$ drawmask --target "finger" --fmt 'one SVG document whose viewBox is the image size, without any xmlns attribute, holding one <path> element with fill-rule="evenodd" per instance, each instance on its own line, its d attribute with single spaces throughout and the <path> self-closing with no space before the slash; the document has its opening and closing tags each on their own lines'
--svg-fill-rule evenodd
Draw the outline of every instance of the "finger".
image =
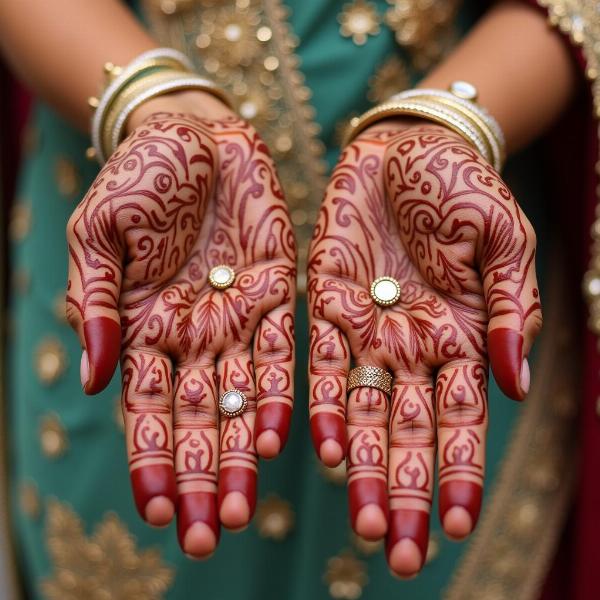
<svg viewBox="0 0 600 600">
<path fill-rule="evenodd" d="M 177 500 L 175 474 L 173 463 L 172 426 L 172 392 L 171 363 L 168 357 L 157 352 L 130 350 L 122 356 L 122 403 L 125 425 L 127 449 L 132 488 L 136 506 L 140 515 L 152 525 L 163 526 L 170 522 L 173 516 Z"/>
<path fill-rule="evenodd" d="M 323 463 L 330 467 L 337 466 L 345 456 L 347 443 L 345 414 L 346 402 L 346 383 L 350 362 L 349 346 L 345 337 L 337 327 L 323 320 L 312 318 L 311 323 L 309 359 L 310 419 L 311 437 L 317 454 Z"/>
<path fill-rule="evenodd" d="M 439 507 L 441 521 L 446 532 L 450 537 L 459 539 L 464 537 L 472 531 L 478 519 L 481 503 L 485 461 L 485 439 L 488 419 L 487 404 L 487 370 L 484 364 L 473 361 L 468 362 L 448 364 L 441 368 L 438 374 L 436 385 L 436 408 L 438 433 Z"/>
<path fill-rule="evenodd" d="M 216 371 L 212 361 L 200 361 L 196 366 L 180 366 L 176 373 L 174 388 L 174 430 L 175 464 L 178 500 L 178 536 L 180 544 L 185 553 L 194 557 L 207 557 L 214 551 L 218 542 L 220 530 L 217 507 L 217 474 L 219 454 L 218 449 L 218 419 Z"/>
<path fill-rule="evenodd" d="M 512 399 L 522 400 L 528 391 L 530 380 L 529 365 L 527 359 L 531 346 L 541 327 L 542 322 L 541 307 L 535 268 L 535 255 L 536 239 L 534 229 L 517 206 L 515 214 L 500 210 L 490 218 L 491 223 L 485 239 L 481 263 L 481 270 L 489 316 L 488 333 L 488 354 L 494 376 L 501 390 Z"/>
<path fill-rule="evenodd" d="M 256 412 L 255 385 L 250 353 L 247 349 L 221 355 L 217 366 L 220 396 L 229 390 L 236 389 L 244 393 L 247 399 L 247 407 L 241 415 L 234 417 L 221 416 L 220 441 L 220 458 L 218 482 L 218 502 L 220 519 L 224 526 L 233 529 L 239 529 L 246 526 L 252 517 L 256 504 L 257 458 L 253 436 Z"/>
<path fill-rule="evenodd" d="M 433 387 L 431 383 L 404 384 L 398 381 L 392 391 L 390 422 L 388 490 L 390 507 L 390 521 L 386 544 L 386 556 L 391 569 L 400 576 L 411 577 L 422 568 L 426 557 L 429 534 L 429 517 L 431 508 L 434 479 L 435 447 L 435 411 L 433 401 Z"/>
<path fill-rule="evenodd" d="M 388 514 L 387 481 L 388 451 L 388 425 L 389 407 L 387 395 L 380 390 L 370 387 L 360 387 L 351 391 L 348 398 L 347 411 L 347 424 L 348 438 L 347 461 L 348 490 L 351 524 L 357 534 L 364 538 L 372 540 L 381 538 L 387 532 Z"/>
<path fill-rule="evenodd" d="M 294 305 L 287 304 L 274 310 L 262 318 L 255 335 L 253 353 L 257 395 L 257 412 L 255 426 L 256 449 L 263 458 L 271 458 L 277 455 L 284 447 L 288 437 L 293 404 L 294 342 Z"/>
</svg>

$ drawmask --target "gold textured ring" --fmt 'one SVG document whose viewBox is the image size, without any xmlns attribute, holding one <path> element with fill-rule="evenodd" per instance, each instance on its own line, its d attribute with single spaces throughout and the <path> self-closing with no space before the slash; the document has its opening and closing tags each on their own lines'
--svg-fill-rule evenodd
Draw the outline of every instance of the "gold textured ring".
<svg viewBox="0 0 600 600">
<path fill-rule="evenodd" d="M 347 392 L 359 387 L 372 387 L 377 389 L 389 396 L 392 390 L 392 376 L 385 370 L 381 368 L 373 366 L 360 366 L 352 369 L 349 373 L 347 381 Z"/>
<path fill-rule="evenodd" d="M 225 391 L 221 396 L 219 402 L 219 411 L 225 416 L 231 418 L 241 415 L 246 409 L 248 404 L 245 394 L 236 388 Z"/>
<path fill-rule="evenodd" d="M 390 306 L 396 303 L 400 299 L 401 293 L 401 288 L 399 282 L 391 276 L 384 276 L 376 279 L 371 283 L 370 290 L 371 297 L 375 303 L 381 306 Z"/>
<path fill-rule="evenodd" d="M 225 289 L 231 286 L 235 279 L 235 273 L 233 269 L 226 265 L 217 265 L 210 270 L 208 278 L 210 284 L 213 288 L 220 289 Z"/>
</svg>

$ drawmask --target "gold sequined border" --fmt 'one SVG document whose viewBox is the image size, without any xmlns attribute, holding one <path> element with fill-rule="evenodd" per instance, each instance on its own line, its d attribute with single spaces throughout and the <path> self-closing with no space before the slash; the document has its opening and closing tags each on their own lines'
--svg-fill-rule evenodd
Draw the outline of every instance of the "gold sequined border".
<svg viewBox="0 0 600 600">
<path fill-rule="evenodd" d="M 149 25 L 161 43 L 183 51 L 193 60 L 199 72 L 226 88 L 234 99 L 239 113 L 256 127 L 272 152 L 291 213 L 299 246 L 299 290 L 304 289 L 308 246 L 326 184 L 325 174 L 324 147 L 318 136 L 320 129 L 314 119 L 315 112 L 309 101 L 312 92 L 304 85 L 304 77 L 299 68 L 299 60 L 294 52 L 298 42 L 287 24 L 287 10 L 279 0 L 224 0 L 218 3 L 210 0 L 143 0 L 143 6 Z"/>
<path fill-rule="evenodd" d="M 490 600 L 509 598 L 533 600 L 538 598 L 566 518 L 568 503 L 572 493 L 576 444 L 577 382 L 577 351 L 572 333 L 577 330 L 568 315 L 574 314 L 564 297 L 565 269 L 560 253 L 556 251 L 549 263 L 552 267 L 543 333 L 539 341 L 539 354 L 535 365 L 531 391 L 527 398 L 503 459 L 478 526 L 456 571 L 443 596 L 444 600 Z"/>
</svg>

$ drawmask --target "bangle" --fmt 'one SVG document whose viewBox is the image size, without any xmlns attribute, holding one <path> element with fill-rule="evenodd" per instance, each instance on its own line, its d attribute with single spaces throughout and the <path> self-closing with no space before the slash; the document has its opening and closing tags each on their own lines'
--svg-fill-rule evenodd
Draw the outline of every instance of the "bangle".
<svg viewBox="0 0 600 600">
<path fill-rule="evenodd" d="M 505 142 L 503 133 L 497 121 L 483 108 L 475 103 L 477 92 L 475 87 L 465 82 L 454 82 L 450 88 L 450 92 L 441 90 L 423 89 L 410 90 L 394 95 L 386 102 L 373 108 L 351 121 L 345 136 L 345 144 L 349 143 L 368 126 L 388 117 L 403 115 L 420 117 L 444 125 L 460 135 L 474 147 L 497 171 L 501 170 L 505 156 Z"/>
</svg>

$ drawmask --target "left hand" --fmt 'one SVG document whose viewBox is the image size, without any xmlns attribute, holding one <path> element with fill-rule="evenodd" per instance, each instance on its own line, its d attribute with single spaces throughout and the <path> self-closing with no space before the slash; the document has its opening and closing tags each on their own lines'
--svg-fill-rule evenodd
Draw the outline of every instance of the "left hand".
<svg viewBox="0 0 600 600">
<path fill-rule="evenodd" d="M 346 455 L 351 519 L 354 530 L 363 537 L 376 540 L 387 533 L 387 558 L 393 572 L 411 577 L 422 568 L 426 556 L 436 448 L 439 452 L 440 517 L 447 535 L 461 539 L 473 530 L 480 510 L 484 472 L 484 450 L 487 421 L 487 355 L 499 385 L 506 395 L 521 401 L 529 387 L 529 369 L 526 357 L 542 323 L 535 271 L 535 233 L 501 177 L 461 137 L 442 127 L 418 121 L 387 121 L 363 133 L 345 149 L 329 184 L 312 241 L 309 263 L 310 362 L 309 366 L 311 430 L 316 450 L 324 464 L 335 467 Z M 394 377 L 391 399 L 375 388 L 362 387 L 346 393 L 346 380 L 351 363 L 386 368 Z M 394 277 L 402 288 L 397 304 L 382 309 L 369 297 L 370 282 L 383 275 Z"/>
</svg>

